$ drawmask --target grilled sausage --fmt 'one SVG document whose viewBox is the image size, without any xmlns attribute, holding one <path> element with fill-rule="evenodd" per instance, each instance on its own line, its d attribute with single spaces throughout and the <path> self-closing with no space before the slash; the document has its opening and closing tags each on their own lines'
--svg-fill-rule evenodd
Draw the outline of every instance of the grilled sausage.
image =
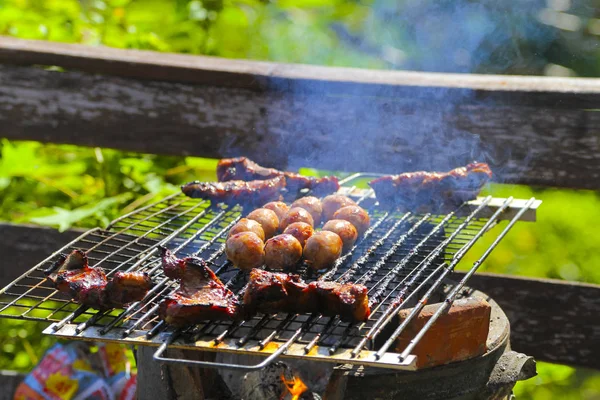
<svg viewBox="0 0 600 400">
<path fill-rule="evenodd" d="M 312 226 L 304 222 L 296 222 L 291 224 L 286 227 L 283 233 L 285 234 L 289 234 L 295 237 L 301 244 L 304 247 L 306 240 L 311 237 L 314 231 Z"/>
<path fill-rule="evenodd" d="M 291 270 L 298 262 L 302 256 L 302 246 L 298 240 L 293 236 L 289 234 L 281 234 L 273 237 L 267 241 L 264 248 L 265 254 L 265 265 L 269 268 L 279 270 Z"/>
<path fill-rule="evenodd" d="M 230 230 L 228 237 L 238 233 L 243 232 L 254 232 L 263 242 L 265 239 L 265 234 L 261 224 L 254 220 L 245 218 L 241 218 Z"/>
<path fill-rule="evenodd" d="M 333 194 L 328 196 L 327 196 L 321 201 L 323 213 L 323 220 L 327 221 L 333 218 L 334 213 L 341 208 L 350 205 L 357 205 L 353 200 L 346 196 L 337 194 Z"/>
<path fill-rule="evenodd" d="M 268 239 L 275 235 L 277 231 L 279 224 L 279 220 L 276 213 L 271 210 L 263 208 L 259 208 L 248 214 L 247 218 L 253 220 L 257 221 L 261 226 L 264 232 L 265 238 Z"/>
<path fill-rule="evenodd" d="M 357 229 L 355 228 L 353 224 L 345 220 L 337 219 L 332 219 L 325 223 L 323 227 L 323 231 L 328 231 L 336 233 L 341 239 L 343 243 L 343 251 L 347 251 L 353 246 L 357 239 L 358 235 Z"/>
<path fill-rule="evenodd" d="M 343 245 L 341 238 L 335 233 L 328 231 L 320 231 L 314 233 L 306 242 L 303 254 L 306 261 L 314 270 L 319 270 L 332 267 L 341 254 Z"/>
<path fill-rule="evenodd" d="M 314 226 L 318 226 L 321 221 L 323 209 L 322 208 L 321 201 L 317 198 L 313 196 L 309 196 L 298 199 L 292 203 L 291 208 L 299 207 L 304 209 L 310 213 L 313 219 Z"/>
<path fill-rule="evenodd" d="M 273 201 L 275 202 L 270 202 L 264 205 L 262 208 L 269 209 L 275 212 L 277 216 L 280 221 L 284 218 L 285 214 L 288 212 L 290 207 L 285 203 L 281 201 Z"/>
<path fill-rule="evenodd" d="M 359 235 L 362 235 L 369 228 L 370 222 L 370 218 L 367 212 L 362 208 L 356 205 L 351 205 L 349 206 L 343 207 L 334 213 L 334 219 L 340 219 L 348 221 L 355 227 Z"/>
<path fill-rule="evenodd" d="M 304 209 L 299 207 L 295 207 L 290 209 L 283 219 L 280 221 L 279 228 L 283 232 L 287 227 L 289 225 L 296 222 L 304 222 L 314 227 L 314 221 L 310 213 Z"/>
<path fill-rule="evenodd" d="M 262 266 L 264 262 L 264 243 L 254 232 L 240 232 L 229 237 L 226 242 L 226 254 L 228 259 L 237 267 L 244 270 L 248 270 Z"/>
</svg>

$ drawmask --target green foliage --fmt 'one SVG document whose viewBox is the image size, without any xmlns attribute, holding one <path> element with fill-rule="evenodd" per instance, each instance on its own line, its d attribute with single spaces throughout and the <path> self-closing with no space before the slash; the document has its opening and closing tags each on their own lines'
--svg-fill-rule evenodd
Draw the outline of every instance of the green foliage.
<svg viewBox="0 0 600 400">
<path fill-rule="evenodd" d="M 173 0 L 169 1 L 155 0 L 0 0 L 0 34 L 16 36 L 23 38 L 42 39 L 65 42 L 76 42 L 94 45 L 101 44 L 113 47 L 196 54 L 205 54 L 236 58 L 267 59 L 277 61 L 360 66 L 365 67 L 384 67 L 385 63 L 380 60 L 344 44 L 330 28 L 331 21 L 346 21 L 354 25 L 366 16 L 364 4 L 337 0 L 319 1 L 287 1 L 276 4 L 258 0 Z"/>
<path fill-rule="evenodd" d="M 107 149 L 92 149 L 66 145 L 44 145 L 33 142 L 11 142 L 3 140 L 0 146 L 0 219 L 16 222 L 31 222 L 66 229 L 72 225 L 82 227 L 104 226 L 118 215 L 132 210 L 149 201 L 154 201 L 177 191 L 179 183 L 198 178 L 214 179 L 215 161 L 198 158 L 180 158 L 151 155 L 130 154 Z"/>
<path fill-rule="evenodd" d="M 3 319 L 0 322 L 0 343 L 1 348 L 0 365 L 0 369 L 8 369 L 20 371 L 28 371 L 36 365 L 43 355 L 45 351 L 55 343 L 55 339 L 51 336 L 43 335 L 42 332 L 48 324 L 21 320 Z"/>
<path fill-rule="evenodd" d="M 525 399 L 544 400 L 551 400 L 555 399 L 568 400 L 597 400 L 600 396 L 600 375 L 597 371 L 582 369 L 578 369 L 566 366 L 543 363 L 537 363 L 537 367 L 538 375 L 530 380 L 516 385 L 514 390 L 517 400 Z"/>
<path fill-rule="evenodd" d="M 598 249 L 600 234 L 592 222 L 600 217 L 600 198 L 598 192 L 549 189 L 536 189 L 524 186 L 492 184 L 487 192 L 497 197 L 505 197 L 512 196 L 526 199 L 533 197 L 543 200 L 535 223 L 519 223 L 491 254 L 483 265 L 481 271 L 504 273 L 516 275 L 554 278 L 595 283 L 600 283 L 600 269 L 592 267 L 600 264 L 600 253 Z M 460 268 L 468 268 L 489 245 L 497 233 L 504 229 L 506 223 L 500 223 L 478 242 L 460 264 Z"/>
</svg>

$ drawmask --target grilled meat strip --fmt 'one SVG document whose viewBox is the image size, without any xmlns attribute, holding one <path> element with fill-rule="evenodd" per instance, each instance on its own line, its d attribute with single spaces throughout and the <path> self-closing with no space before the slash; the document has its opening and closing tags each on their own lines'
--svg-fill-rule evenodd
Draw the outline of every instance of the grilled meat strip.
<svg viewBox="0 0 600 400">
<path fill-rule="evenodd" d="M 305 291 L 308 286 L 300 277 L 299 275 L 282 273 L 274 273 L 259 269 L 252 269 L 249 278 L 248 286 L 243 298 L 244 312 L 248 315 L 253 315 L 259 312 L 270 314 L 274 314 L 278 312 L 301 313 L 308 313 L 315 308 L 315 304 L 311 304 L 312 298 Z"/>
<path fill-rule="evenodd" d="M 298 313 L 319 313 L 326 316 L 334 316 L 339 315 L 342 321 L 351 322 L 365 321 L 369 318 L 370 310 L 368 303 L 367 288 L 363 285 L 358 284 L 317 281 L 307 284 L 297 275 L 280 273 L 273 273 L 257 269 L 253 269 L 250 274 L 249 284 L 244 296 L 243 301 L 245 312 L 251 315 L 257 312 L 271 314 L 279 312 Z"/>
<path fill-rule="evenodd" d="M 236 180 L 225 182 L 202 182 L 196 181 L 185 184 L 181 188 L 183 193 L 189 197 L 209 200 L 214 203 L 239 204 L 246 206 L 261 205 L 274 200 L 279 200 L 281 196 L 281 191 L 286 187 L 286 179 L 283 177 L 276 177 L 272 179 L 248 181 Z"/>
<path fill-rule="evenodd" d="M 166 276 L 179 281 L 179 289 L 160 303 L 159 310 L 159 316 L 168 324 L 180 327 L 195 324 L 205 320 L 234 320 L 239 314 L 239 303 L 236 297 L 220 280 L 202 259 L 195 257 L 189 257 L 182 259 L 178 259 L 168 249 L 163 249 L 162 264 Z"/>
<path fill-rule="evenodd" d="M 466 166 L 457 168 L 445 173 L 421 171 L 385 176 L 372 180 L 369 184 L 374 190 L 379 203 L 385 206 L 397 206 L 407 210 L 437 210 L 456 206 L 466 201 L 475 199 L 482 188 L 493 175 L 487 163 L 471 163 Z"/>
<path fill-rule="evenodd" d="M 143 299 L 152 284 L 150 277 L 144 272 L 116 272 L 109 281 L 102 268 L 96 268 L 89 267 L 86 254 L 79 250 L 74 250 L 68 255 L 61 255 L 60 259 L 46 272 L 47 277 L 59 291 L 70 294 L 77 303 L 101 310 L 113 308 L 120 308 L 129 303 Z"/>
<path fill-rule="evenodd" d="M 223 159 L 220 160 L 217 167 L 217 174 L 218 180 L 222 182 L 234 180 L 241 180 L 245 181 L 258 180 L 265 180 L 277 177 L 285 177 L 287 190 L 293 195 L 297 195 L 300 190 L 305 189 L 310 189 L 312 193 L 318 196 L 324 196 L 336 192 L 339 188 L 338 177 L 332 176 L 320 178 L 310 177 L 306 177 L 296 173 L 280 171 L 276 169 L 268 168 L 263 167 L 245 157 L 237 157 L 239 158 Z"/>
</svg>

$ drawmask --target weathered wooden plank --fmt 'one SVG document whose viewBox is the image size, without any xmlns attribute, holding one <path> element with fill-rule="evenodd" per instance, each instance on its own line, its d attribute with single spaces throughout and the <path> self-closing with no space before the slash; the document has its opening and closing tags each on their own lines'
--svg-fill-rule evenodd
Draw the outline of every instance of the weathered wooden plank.
<svg viewBox="0 0 600 400">
<path fill-rule="evenodd" d="M 250 88 L 151 81 L 113 76 L 94 75 L 73 71 L 61 73 L 46 71 L 39 68 L 0 65 L 0 121 L 3 137 L 116 148 L 149 153 L 222 157 L 246 155 L 265 165 L 286 168 L 306 166 L 328 169 L 395 173 L 415 169 L 447 169 L 476 159 L 490 162 L 496 174 L 495 181 L 595 189 L 600 187 L 600 112 L 588 109 L 558 108 L 530 105 L 500 105 L 448 92 L 437 97 L 419 93 L 419 86 L 404 92 L 374 96 L 304 91 L 300 82 L 288 91 L 274 90 L 258 91 Z"/>
<path fill-rule="evenodd" d="M 596 106 L 600 87 L 600 80 L 596 79 L 466 74 L 428 73 L 409 71 L 389 71 L 279 63 L 153 52 L 136 50 L 127 50 L 98 46 L 91 46 L 0 37 L 0 63 L 27 65 L 53 65 L 88 72 L 163 81 L 194 83 L 271 91 L 276 90 L 301 90 L 305 93 L 312 92 L 363 95 L 417 94 L 428 97 L 446 93 L 445 88 L 470 96 L 476 92 L 480 100 L 493 98 L 513 104 L 517 101 L 522 103 L 560 107 L 579 108 L 584 105 Z"/>
<path fill-rule="evenodd" d="M 512 348 L 543 361 L 600 369 L 600 325 L 598 316 L 600 315 L 600 285 L 585 284 L 546 279 L 535 279 L 493 274 L 478 273 L 474 275 L 469 282 L 470 286 L 486 293 L 502 307 L 511 322 L 511 340 Z"/>
<path fill-rule="evenodd" d="M 48 256 L 83 233 L 82 230 L 74 229 L 61 233 L 54 229 L 41 227 L 30 225 L 24 225 L 0 223 L 0 266 L 0 286 L 3 287 L 40 262 Z"/>
<path fill-rule="evenodd" d="M 539 360 L 600 369 L 600 294 L 600 285 L 592 285 L 554 280 L 513 277 L 504 275 L 477 273 L 469 280 L 469 285 L 488 294 L 503 308 L 511 323 L 511 341 L 514 349 L 534 357 Z M 8 283 L 51 253 L 70 241 L 82 232 L 72 230 L 61 234 L 51 229 L 27 226 L 0 224 L 0 234 L 3 239 L 0 245 L 0 262 L 2 273 L 0 277 L 0 286 L 4 287 Z"/>
</svg>

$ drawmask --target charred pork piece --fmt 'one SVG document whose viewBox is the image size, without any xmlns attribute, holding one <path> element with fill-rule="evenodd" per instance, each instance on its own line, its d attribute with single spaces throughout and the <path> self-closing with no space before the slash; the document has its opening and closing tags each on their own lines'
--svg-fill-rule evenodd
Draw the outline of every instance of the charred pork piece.
<svg viewBox="0 0 600 400">
<path fill-rule="evenodd" d="M 342 320 L 348 322 L 358 322 L 365 321 L 369 318 L 370 310 L 368 303 L 367 289 L 364 285 L 348 283 L 343 284 L 334 282 L 317 281 L 307 285 L 298 275 L 289 275 L 282 273 L 274 273 L 255 269 L 250 272 L 249 284 L 244 296 L 243 301 L 246 313 L 252 315 L 257 312 L 272 314 L 279 312 L 298 313 L 320 313 L 327 316 L 339 315 Z"/>
<path fill-rule="evenodd" d="M 311 297 L 306 290 L 308 286 L 298 275 L 281 273 L 275 273 L 257 269 L 253 269 L 250 273 L 248 286 L 243 299 L 244 311 L 248 316 L 253 315 L 259 312 L 267 314 L 275 314 L 279 312 L 302 313 L 312 312 L 316 305 L 310 303 Z"/>
<path fill-rule="evenodd" d="M 89 267 L 86 254 L 79 250 L 74 250 L 68 255 L 61 255 L 60 259 L 46 272 L 47 277 L 55 286 L 57 290 L 71 295 L 75 302 L 101 310 L 113 308 L 120 308 L 129 303 L 143 299 L 152 284 L 150 278 L 146 273 L 138 272 L 117 272 L 109 281 L 102 268 L 95 268 Z"/>
<path fill-rule="evenodd" d="M 323 315 L 330 316 L 339 315 L 341 320 L 347 322 L 364 321 L 368 320 L 370 313 L 367 294 L 368 290 L 364 285 L 348 283 L 343 284 L 335 282 L 316 281 L 311 283 L 306 290 L 313 293 L 317 301 L 317 308 Z"/>
<path fill-rule="evenodd" d="M 185 259 L 180 259 L 177 257 L 169 250 L 165 247 L 159 246 L 162 253 L 161 257 L 162 267 L 164 274 L 169 278 L 175 280 L 179 280 L 183 277 L 185 269 Z"/>
<path fill-rule="evenodd" d="M 214 203 L 236 204 L 240 204 L 244 206 L 252 206 L 261 205 L 270 201 L 279 200 L 281 196 L 281 191 L 286 187 L 286 181 L 284 177 L 276 177 L 272 179 L 248 181 L 237 180 L 224 182 L 202 182 L 196 181 L 185 184 L 181 188 L 183 193 L 189 197 L 209 200 Z"/>
<path fill-rule="evenodd" d="M 374 190 L 379 203 L 385 206 L 398 206 L 403 209 L 414 211 L 431 210 L 442 210 L 457 206 L 466 201 L 475 199 L 482 188 L 493 175 L 487 163 L 471 163 L 464 167 L 460 167 L 445 173 L 420 171 L 380 177 L 368 183 Z"/>
<path fill-rule="evenodd" d="M 220 160 L 217 167 L 217 176 L 220 182 L 236 180 L 241 180 L 246 181 L 271 179 L 277 177 L 285 177 L 289 194 L 297 195 L 300 190 L 305 189 L 310 189 L 313 194 L 321 196 L 336 192 L 339 188 L 338 178 L 334 176 L 319 178 L 302 176 L 296 173 L 279 171 L 275 169 L 263 167 L 244 157 L 237 157 L 239 158 L 225 159 Z"/>
<path fill-rule="evenodd" d="M 175 292 L 160 303 L 159 310 L 159 315 L 167 324 L 180 327 L 195 324 L 205 320 L 233 320 L 239 316 L 239 303 L 236 297 L 220 280 L 202 259 L 194 257 L 179 259 L 173 256 L 167 249 L 163 255 L 163 268 L 167 276 L 176 276 L 179 281 L 179 287 Z"/>
</svg>

